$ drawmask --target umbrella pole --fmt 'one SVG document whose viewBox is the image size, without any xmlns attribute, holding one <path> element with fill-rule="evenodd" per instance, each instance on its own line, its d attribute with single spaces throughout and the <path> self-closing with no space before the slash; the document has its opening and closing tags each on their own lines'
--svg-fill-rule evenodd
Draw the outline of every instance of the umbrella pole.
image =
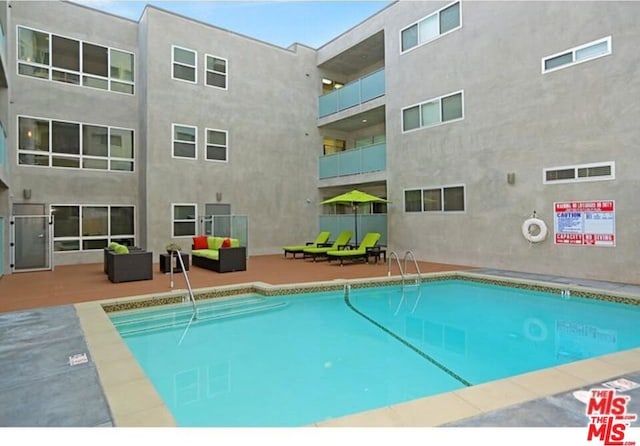
<svg viewBox="0 0 640 446">
<path fill-rule="evenodd" d="M 359 246 L 358 243 L 358 232 L 357 215 L 357 211 L 358 209 L 357 204 L 353 204 L 354 210 L 355 229 L 355 243 L 356 247 Z"/>
</svg>

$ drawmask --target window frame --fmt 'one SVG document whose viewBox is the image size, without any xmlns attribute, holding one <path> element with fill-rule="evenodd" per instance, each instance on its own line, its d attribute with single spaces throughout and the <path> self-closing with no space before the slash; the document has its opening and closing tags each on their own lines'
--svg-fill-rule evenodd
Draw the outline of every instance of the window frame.
<svg viewBox="0 0 640 446">
<path fill-rule="evenodd" d="M 615 161 L 607 161 L 605 162 L 591 163 L 543 168 L 542 175 L 543 184 L 557 184 L 578 183 L 600 181 L 608 181 L 615 180 Z M 603 167 L 608 165 L 611 169 L 610 175 L 579 177 L 579 169 L 598 167 Z M 547 180 L 547 172 L 563 170 L 570 170 L 571 168 L 574 172 L 574 178 L 552 180 Z"/>
<path fill-rule="evenodd" d="M 455 184 L 451 184 L 436 186 L 428 186 L 416 188 L 407 188 L 403 189 L 403 214 L 465 214 L 467 211 L 467 203 L 466 184 L 462 183 L 457 183 Z M 444 193 L 445 189 L 453 189 L 456 188 L 462 188 L 463 197 L 462 198 L 463 210 L 445 210 L 445 198 Z M 440 210 L 425 210 L 424 199 L 424 191 L 440 190 Z M 406 192 L 419 191 L 420 193 L 420 211 L 407 211 Z"/>
<path fill-rule="evenodd" d="M 32 79 L 37 79 L 56 82 L 66 85 L 72 85 L 107 92 L 135 96 L 136 92 L 135 84 L 136 68 L 136 56 L 135 52 L 130 51 L 93 42 L 74 38 L 22 25 L 16 25 L 16 75 L 23 76 Z M 21 28 L 27 30 L 48 35 L 48 45 L 49 59 L 48 64 L 22 60 L 19 58 L 20 50 L 20 44 L 19 33 Z M 79 44 L 79 71 L 53 66 L 53 36 L 63 39 L 77 41 Z M 84 44 L 105 48 L 107 51 L 107 76 L 102 76 L 91 73 L 84 72 Z M 111 54 L 112 50 L 131 55 L 133 57 L 132 61 L 133 81 L 126 81 L 111 77 Z M 20 66 L 22 65 L 47 70 L 47 77 L 29 75 L 20 73 Z M 66 82 L 59 80 L 53 78 L 53 71 L 78 76 L 78 82 Z M 107 88 L 100 88 L 85 83 L 85 77 L 106 81 Z M 132 92 L 130 93 L 112 89 L 113 82 L 126 84 L 131 86 Z"/>
<path fill-rule="evenodd" d="M 229 134 L 228 130 L 209 128 L 205 128 L 205 133 L 204 138 L 205 136 L 204 147 L 204 159 L 207 161 L 221 163 L 229 163 Z M 225 141 L 226 143 L 224 147 L 225 151 L 225 160 L 212 159 L 208 158 L 208 154 L 207 150 L 209 146 L 216 147 L 223 147 L 217 144 L 209 144 L 208 139 L 208 131 L 220 132 L 225 134 Z"/>
<path fill-rule="evenodd" d="M 178 123 L 172 123 L 171 128 L 171 140 L 172 158 L 176 159 L 191 160 L 198 160 L 198 127 L 196 126 Z M 191 141 L 183 141 L 175 139 L 175 130 L 176 126 L 194 129 L 194 133 L 195 139 L 193 143 L 194 145 L 194 157 L 179 156 L 175 154 L 175 143 L 178 142 L 184 144 L 191 144 Z"/>
<path fill-rule="evenodd" d="M 195 50 L 177 45 L 171 45 L 171 62 L 172 62 L 170 66 L 171 70 L 171 79 L 192 84 L 197 84 L 198 80 L 198 52 Z M 194 79 L 193 81 L 186 79 L 179 78 L 174 76 L 174 67 L 176 64 L 185 67 L 193 68 L 194 72 Z M 194 53 L 194 65 L 192 66 L 175 60 L 175 49 L 179 49 L 190 52 Z"/>
<path fill-rule="evenodd" d="M 415 49 L 437 40 L 445 36 L 462 28 L 463 24 L 462 0 L 456 0 L 424 16 L 418 20 L 406 26 L 399 31 L 399 52 L 401 55 L 409 52 Z M 443 33 L 440 32 L 440 13 L 443 11 L 456 4 L 457 2 L 459 5 L 459 25 Z M 420 43 L 420 23 L 434 16 L 437 16 L 438 24 L 438 35 L 430 39 Z M 416 25 L 418 36 L 417 35 L 418 43 L 410 48 L 403 50 L 403 33 Z"/>
<path fill-rule="evenodd" d="M 542 58 L 541 61 L 541 73 L 544 74 L 560 70 L 586 62 L 598 59 L 612 54 L 612 36 L 611 35 L 568 49 L 559 52 Z M 576 60 L 576 53 L 581 50 L 603 43 L 603 42 L 607 42 L 607 52 L 605 53 L 590 57 L 577 61 Z M 564 64 L 548 69 L 545 68 L 545 62 L 570 53 L 572 57 L 572 62 Z"/>
<path fill-rule="evenodd" d="M 205 53 L 204 68 L 204 82 L 205 86 L 222 90 L 228 90 L 229 82 L 229 64 L 228 59 L 210 54 Z M 225 72 L 223 73 L 213 70 L 209 70 L 207 62 L 209 57 L 220 60 L 224 60 L 225 64 Z M 217 74 L 224 75 L 225 81 L 225 86 L 221 87 L 214 85 L 209 84 L 207 81 L 207 73 L 209 72 Z"/>
<path fill-rule="evenodd" d="M 190 238 L 194 237 L 198 235 L 198 207 L 197 203 L 171 203 L 171 238 Z M 176 220 L 175 215 L 175 208 L 179 206 L 192 206 L 194 210 L 194 219 L 180 219 Z M 194 227 L 194 233 L 191 235 L 175 235 L 175 223 L 188 223 L 193 221 Z"/>
<path fill-rule="evenodd" d="M 16 116 L 16 149 L 17 153 L 16 162 L 16 166 L 25 167 L 64 169 L 103 172 L 136 173 L 136 150 L 135 129 L 131 129 L 117 126 L 111 126 L 100 124 L 48 118 L 20 114 Z M 36 150 L 26 150 L 20 148 L 20 121 L 22 118 L 40 121 L 46 121 L 48 124 L 48 151 Z M 79 126 L 79 138 L 78 142 L 79 150 L 79 154 L 72 154 L 53 151 L 53 122 L 69 124 L 74 124 Z M 94 127 L 99 127 L 107 129 L 107 156 L 89 155 L 84 155 L 84 130 L 85 126 Z M 112 130 L 122 130 L 132 132 L 133 151 L 132 158 L 111 157 L 111 134 Z M 20 155 L 48 156 L 49 161 L 47 165 L 20 163 Z M 79 167 L 59 166 L 52 165 L 54 156 L 72 159 L 78 159 Z M 87 167 L 83 167 L 84 159 L 99 160 L 105 160 L 108 168 L 102 169 Z M 131 162 L 132 170 L 111 169 L 112 161 Z"/>
<path fill-rule="evenodd" d="M 403 134 L 425 129 L 428 129 L 464 120 L 465 118 L 465 106 L 464 89 L 436 97 L 414 104 L 401 108 L 400 117 L 400 126 Z M 461 117 L 444 121 L 442 121 L 443 112 L 442 107 L 442 100 L 451 97 L 458 95 L 459 93 L 461 96 Z M 429 125 L 422 125 L 422 105 L 438 101 L 440 121 Z M 417 106 L 419 114 L 418 116 L 420 125 L 414 128 L 405 130 L 404 125 L 404 114 L 405 110 L 411 109 Z"/>
<path fill-rule="evenodd" d="M 132 246 L 136 246 L 137 220 L 136 206 L 131 204 L 82 204 L 73 203 L 69 204 L 51 204 L 49 207 L 52 216 L 56 207 L 77 207 L 79 211 L 78 214 L 78 232 L 77 236 L 71 236 L 53 237 L 53 251 L 56 253 L 65 253 L 94 252 L 102 250 L 103 248 L 87 249 L 83 249 L 83 242 L 85 241 L 106 239 L 105 247 L 113 240 L 131 239 Z M 107 207 L 107 234 L 103 235 L 87 236 L 83 235 L 83 208 L 99 208 L 102 207 Z M 112 227 L 111 222 L 112 218 L 111 211 L 112 208 L 123 208 L 131 208 L 133 217 L 133 234 L 112 234 Z M 72 242 L 77 240 L 79 249 L 61 250 L 55 250 L 56 242 Z M 53 229 L 55 235 L 55 216 Z"/>
</svg>

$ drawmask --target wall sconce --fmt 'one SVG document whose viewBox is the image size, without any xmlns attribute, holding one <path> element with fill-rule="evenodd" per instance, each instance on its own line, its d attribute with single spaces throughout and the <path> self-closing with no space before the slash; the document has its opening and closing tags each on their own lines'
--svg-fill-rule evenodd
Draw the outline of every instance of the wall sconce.
<svg viewBox="0 0 640 446">
<path fill-rule="evenodd" d="M 32 198 L 32 190 L 30 189 L 23 189 L 23 198 L 27 200 Z"/>
<path fill-rule="evenodd" d="M 507 183 L 511 185 L 514 185 L 515 183 L 515 173 L 513 172 L 509 172 L 511 173 L 507 173 Z"/>
<path fill-rule="evenodd" d="M 216 198 L 217 202 L 220 202 L 222 199 L 222 193 L 220 192 L 216 192 Z"/>
</svg>

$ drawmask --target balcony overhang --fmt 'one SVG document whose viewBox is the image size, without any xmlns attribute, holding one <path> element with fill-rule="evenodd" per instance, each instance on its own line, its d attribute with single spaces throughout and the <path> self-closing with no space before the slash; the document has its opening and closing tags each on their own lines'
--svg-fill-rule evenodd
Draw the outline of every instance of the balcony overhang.
<svg viewBox="0 0 640 446">
<path fill-rule="evenodd" d="M 380 30 L 379 32 L 352 46 L 339 54 L 324 61 L 319 61 L 318 66 L 319 69 L 334 73 L 339 73 L 349 77 L 356 75 L 371 66 L 378 63 L 384 63 L 385 52 L 384 39 L 384 30 Z"/>
<path fill-rule="evenodd" d="M 385 123 L 385 98 L 381 97 L 368 102 L 325 117 L 318 120 L 318 125 L 321 129 L 336 130 L 350 132 L 383 123 Z"/>
</svg>

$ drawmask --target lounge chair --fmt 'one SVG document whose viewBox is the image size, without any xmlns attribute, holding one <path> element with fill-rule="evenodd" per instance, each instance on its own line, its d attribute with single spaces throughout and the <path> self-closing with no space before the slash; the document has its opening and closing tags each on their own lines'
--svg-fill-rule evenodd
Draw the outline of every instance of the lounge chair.
<svg viewBox="0 0 640 446">
<path fill-rule="evenodd" d="M 329 262 L 334 259 L 336 260 L 340 259 L 340 265 L 342 266 L 345 259 L 349 259 L 353 260 L 358 259 L 363 259 L 368 262 L 369 257 L 373 255 L 370 251 L 371 248 L 375 247 L 381 237 L 381 233 L 367 233 L 361 242 L 358 248 L 354 249 L 343 249 L 331 250 L 326 253 Z"/>
<path fill-rule="evenodd" d="M 303 258 L 312 257 L 315 263 L 316 257 L 324 257 L 328 251 L 336 250 L 345 247 L 349 242 L 353 234 L 353 231 L 342 231 L 338 236 L 332 244 L 327 243 L 322 246 L 315 247 L 311 247 L 303 249 Z"/>
<path fill-rule="evenodd" d="M 304 245 L 291 246 L 287 246 L 283 247 L 285 259 L 288 253 L 292 254 L 293 258 L 295 259 L 297 253 L 304 255 L 303 251 L 305 248 L 318 247 L 322 246 L 327 243 L 330 237 L 331 233 L 327 231 L 324 231 L 319 233 L 315 240 L 312 242 L 308 242 Z"/>
</svg>

